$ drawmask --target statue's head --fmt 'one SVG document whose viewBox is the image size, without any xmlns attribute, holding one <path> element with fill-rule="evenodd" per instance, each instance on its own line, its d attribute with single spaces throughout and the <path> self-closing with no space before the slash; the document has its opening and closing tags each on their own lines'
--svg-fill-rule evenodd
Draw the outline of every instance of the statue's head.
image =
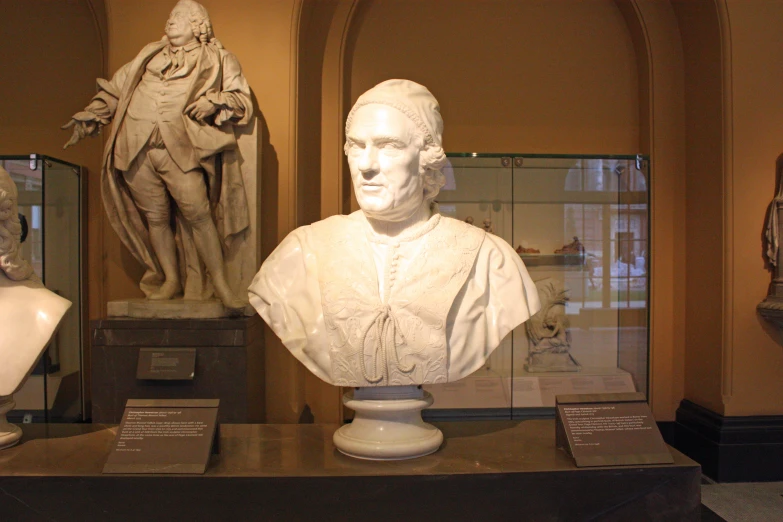
<svg viewBox="0 0 783 522">
<path fill-rule="evenodd" d="M 179 47 L 194 41 L 198 40 L 204 43 L 211 41 L 214 37 L 212 26 L 207 10 L 200 4 L 192 0 L 180 0 L 175 6 L 166 22 L 165 33 L 172 45 Z"/>
<path fill-rule="evenodd" d="M 406 80 L 394 79 L 380 83 L 360 96 L 347 117 L 345 152 L 347 156 L 356 197 L 360 207 L 367 216 L 387 221 L 400 221 L 409 217 L 424 204 L 430 204 L 446 181 L 441 170 L 447 161 L 442 146 L 443 123 L 438 102 L 425 86 Z"/>
<path fill-rule="evenodd" d="M 33 273 L 33 267 L 21 257 L 20 244 L 22 229 L 18 213 L 18 195 L 16 186 L 6 170 L 0 167 L 0 269 L 8 278 L 18 281 L 30 278 Z"/>
</svg>

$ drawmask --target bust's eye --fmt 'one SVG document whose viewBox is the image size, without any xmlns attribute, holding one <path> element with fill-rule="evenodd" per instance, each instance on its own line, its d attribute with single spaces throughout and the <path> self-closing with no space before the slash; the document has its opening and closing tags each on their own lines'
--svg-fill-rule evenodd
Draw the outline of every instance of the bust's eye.
<svg viewBox="0 0 783 522">
<path fill-rule="evenodd" d="M 348 144 L 348 148 L 347 150 L 348 154 L 352 154 L 355 155 L 360 153 L 365 147 L 364 143 L 360 143 L 353 141 L 349 141 Z"/>
<path fill-rule="evenodd" d="M 391 151 L 394 150 L 400 150 L 405 147 L 401 142 L 394 141 L 387 141 L 377 144 L 380 149 Z"/>
</svg>

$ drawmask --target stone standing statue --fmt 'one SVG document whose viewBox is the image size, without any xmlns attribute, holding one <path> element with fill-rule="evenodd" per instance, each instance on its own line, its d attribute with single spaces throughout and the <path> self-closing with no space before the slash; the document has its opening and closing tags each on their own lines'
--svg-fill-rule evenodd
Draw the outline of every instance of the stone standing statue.
<svg viewBox="0 0 783 522">
<path fill-rule="evenodd" d="M 114 122 L 104 153 L 102 172 L 102 194 L 109 220 L 125 245 L 146 270 L 139 285 L 149 300 L 166 300 L 181 296 L 188 300 L 206 300 L 214 293 L 229 310 L 244 308 L 244 290 L 240 284 L 229 285 L 224 252 L 236 251 L 236 242 L 245 240 L 249 223 L 248 201 L 243 182 L 242 165 L 248 162 L 239 156 L 237 141 L 238 128 L 249 126 L 254 119 L 250 90 L 235 56 L 224 49 L 214 35 L 206 8 L 191 0 L 180 0 L 173 9 L 165 26 L 165 37 L 144 47 L 134 60 L 121 67 L 109 81 L 98 79 L 99 91 L 87 107 L 63 127 L 74 132 L 65 147 L 71 146 L 84 137 L 97 135 L 103 126 Z"/>
<path fill-rule="evenodd" d="M 22 435 L 20 428 L 7 422 L 6 415 L 14 407 L 13 394 L 22 387 L 48 344 L 65 313 L 71 307 L 71 302 L 46 289 L 35 275 L 32 266 L 20 256 L 20 239 L 22 228 L 18 217 L 17 188 L 8 173 L 0 166 L 0 315 L 2 323 L 0 330 L 0 449 L 16 444 Z"/>
<path fill-rule="evenodd" d="M 773 272 L 773 278 L 766 297 L 762 302 L 757 305 L 757 311 L 766 319 L 775 325 L 779 330 L 783 330 L 783 258 L 783 252 L 780 248 L 780 236 L 783 229 L 783 154 L 777 160 L 778 180 L 777 193 L 769 205 L 767 222 L 765 229 L 765 253 L 770 266 Z"/>
<path fill-rule="evenodd" d="M 434 200 L 445 180 L 441 170 L 446 160 L 442 145 L 443 124 L 438 103 L 425 87 L 407 80 L 387 80 L 361 95 L 347 117 L 345 148 L 355 193 L 361 210 L 348 215 L 338 215 L 297 229 L 288 235 L 264 263 L 249 289 L 251 303 L 298 360 L 322 380 L 339 386 L 358 387 L 357 396 L 421 399 L 419 385 L 456 381 L 479 369 L 505 336 L 539 309 L 537 291 L 517 253 L 503 240 L 463 221 L 441 216 Z M 343 452 L 368 458 L 396 458 L 415 456 L 436 450 L 439 444 L 396 454 L 364 450 L 356 441 L 361 424 L 353 423 L 354 435 L 334 441 Z M 362 401 L 343 399 L 351 408 Z M 384 391 L 368 395 L 365 391 L 379 387 Z M 407 386 L 412 396 L 393 388 Z"/>
</svg>

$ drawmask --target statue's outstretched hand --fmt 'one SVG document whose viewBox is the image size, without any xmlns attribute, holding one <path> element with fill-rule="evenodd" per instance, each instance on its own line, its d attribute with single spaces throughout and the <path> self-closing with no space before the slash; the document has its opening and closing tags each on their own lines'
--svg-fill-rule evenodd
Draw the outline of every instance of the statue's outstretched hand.
<svg viewBox="0 0 783 522">
<path fill-rule="evenodd" d="M 203 95 L 201 98 L 187 106 L 184 111 L 187 116 L 202 123 L 206 123 L 206 119 L 217 112 L 218 107 L 206 98 Z"/>
<path fill-rule="evenodd" d="M 79 113 L 72 118 L 69 122 L 60 127 L 64 130 L 72 129 L 71 137 L 63 147 L 65 149 L 77 143 L 86 136 L 96 135 L 100 128 L 99 123 L 94 120 L 89 120 L 81 115 L 83 113 Z"/>
</svg>

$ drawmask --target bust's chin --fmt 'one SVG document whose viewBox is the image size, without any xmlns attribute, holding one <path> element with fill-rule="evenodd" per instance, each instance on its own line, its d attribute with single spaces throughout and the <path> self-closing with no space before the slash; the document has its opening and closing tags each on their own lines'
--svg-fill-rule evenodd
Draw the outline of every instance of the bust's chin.
<svg viewBox="0 0 783 522">
<path fill-rule="evenodd" d="M 170 43 L 173 47 L 178 48 L 186 45 L 190 43 L 195 40 L 195 37 L 189 36 L 191 37 L 178 35 L 171 36 L 167 33 L 166 35 Z"/>
<path fill-rule="evenodd" d="M 408 205 L 397 207 L 390 207 L 378 209 L 368 205 L 363 206 L 365 207 L 360 207 L 365 216 L 370 219 L 381 222 L 398 223 L 406 222 L 417 216 L 421 213 L 421 205 L 414 206 Z"/>
</svg>

